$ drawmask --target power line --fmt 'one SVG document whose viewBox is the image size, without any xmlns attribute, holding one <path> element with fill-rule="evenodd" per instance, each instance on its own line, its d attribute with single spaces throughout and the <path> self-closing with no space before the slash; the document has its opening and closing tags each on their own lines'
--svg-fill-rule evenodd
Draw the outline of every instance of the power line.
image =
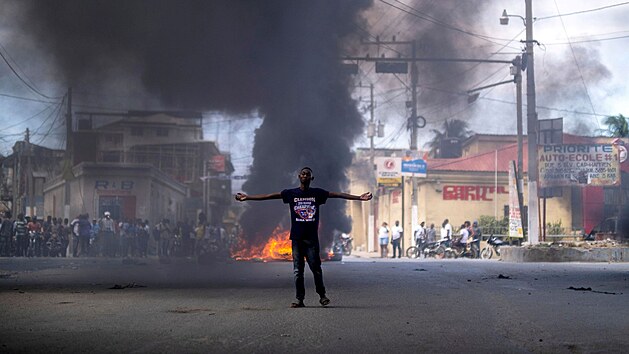
<svg viewBox="0 0 629 354">
<path fill-rule="evenodd" d="M 543 44 L 549 46 L 556 45 L 569 45 L 583 43 L 596 42 L 600 42 L 612 40 L 623 39 L 629 38 L 629 35 L 624 35 L 626 36 L 622 36 L 603 38 L 598 39 L 582 40 L 566 42 L 549 43 L 545 43 Z"/>
<path fill-rule="evenodd" d="M 482 35 L 465 30 L 459 28 L 443 22 L 419 11 L 397 0 L 396 1 L 411 9 L 413 12 L 395 5 L 384 0 L 379 0 L 382 2 L 397 9 L 406 13 L 410 15 L 443 27 L 451 30 L 472 36 L 489 42 L 498 45 L 502 45 L 502 43 L 498 43 L 492 40 L 493 39 L 504 41 L 510 41 L 507 39 L 503 39 Z"/>
<path fill-rule="evenodd" d="M 573 12 L 571 13 L 554 15 L 543 17 L 536 18 L 536 20 L 550 19 L 551 18 L 570 16 L 573 15 L 587 13 L 602 10 L 625 5 L 629 4 L 629 2 L 621 2 L 623 3 L 619 3 L 592 9 Z"/>
<path fill-rule="evenodd" d="M 0 50 L 0 56 L 4 61 L 17 78 L 26 86 L 32 91 L 42 97 L 53 100 L 54 99 L 58 99 L 62 97 L 51 97 L 46 95 L 42 93 L 32 85 L 27 82 L 13 67 L 9 61 L 5 56 L 2 50 Z"/>
</svg>

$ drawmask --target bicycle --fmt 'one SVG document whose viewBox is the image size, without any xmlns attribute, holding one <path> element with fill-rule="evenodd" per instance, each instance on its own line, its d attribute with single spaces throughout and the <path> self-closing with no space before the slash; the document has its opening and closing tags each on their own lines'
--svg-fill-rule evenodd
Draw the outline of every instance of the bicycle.
<svg viewBox="0 0 629 354">
<path fill-rule="evenodd" d="M 420 258 L 424 252 L 424 250 L 428 245 L 425 239 L 419 239 L 418 241 L 418 245 L 412 246 L 409 247 L 406 251 L 406 256 L 413 259 Z"/>
</svg>

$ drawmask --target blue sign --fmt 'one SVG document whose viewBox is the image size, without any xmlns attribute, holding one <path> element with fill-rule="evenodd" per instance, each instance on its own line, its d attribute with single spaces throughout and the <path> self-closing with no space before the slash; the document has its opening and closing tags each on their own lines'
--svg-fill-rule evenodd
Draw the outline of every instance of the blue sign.
<svg viewBox="0 0 629 354">
<path fill-rule="evenodd" d="M 418 177 L 425 177 L 427 172 L 427 165 L 425 161 L 421 159 L 416 159 L 414 160 L 402 160 L 401 167 L 401 171 L 403 176 L 412 176 L 414 175 Z"/>
</svg>

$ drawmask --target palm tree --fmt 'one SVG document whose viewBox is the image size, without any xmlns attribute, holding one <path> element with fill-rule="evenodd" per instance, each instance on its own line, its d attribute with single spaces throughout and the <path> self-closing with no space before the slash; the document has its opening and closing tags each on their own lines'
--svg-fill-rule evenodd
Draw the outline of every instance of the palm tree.
<svg viewBox="0 0 629 354">
<path fill-rule="evenodd" d="M 624 137 L 629 137 L 629 123 L 628 119 L 621 114 L 615 116 L 610 116 L 606 117 L 603 123 L 608 126 L 606 131 L 611 137 L 615 137 L 619 138 Z"/>
<path fill-rule="evenodd" d="M 430 149 L 430 155 L 437 158 L 442 156 L 441 147 L 442 141 L 447 138 L 458 138 L 462 142 L 471 136 L 474 132 L 469 129 L 469 124 L 465 121 L 455 119 L 453 120 L 445 120 L 442 126 L 442 130 L 430 129 L 431 133 L 435 134 L 434 138 L 424 145 Z"/>
</svg>

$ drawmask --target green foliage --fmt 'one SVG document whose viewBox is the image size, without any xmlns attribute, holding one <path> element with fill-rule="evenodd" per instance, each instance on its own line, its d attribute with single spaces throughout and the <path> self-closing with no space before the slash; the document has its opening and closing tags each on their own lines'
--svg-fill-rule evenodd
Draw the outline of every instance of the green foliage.
<svg viewBox="0 0 629 354">
<path fill-rule="evenodd" d="M 604 123 L 607 127 L 606 132 L 612 137 L 619 137 L 617 138 L 625 137 L 629 137 L 629 119 L 620 114 L 616 116 L 609 116 L 605 118 Z"/>
<path fill-rule="evenodd" d="M 441 130 L 433 129 L 429 131 L 435 135 L 433 139 L 424 145 L 430 149 L 430 154 L 434 157 L 439 157 L 439 150 L 441 146 L 441 141 L 446 138 L 459 138 L 461 142 L 472 136 L 473 132 L 469 128 L 469 124 L 465 121 L 455 119 L 451 120 L 445 120 L 442 126 Z"/>
<path fill-rule="evenodd" d="M 560 235 L 564 234 L 564 232 L 561 219 L 559 221 L 552 223 L 547 223 L 546 232 L 547 235 Z"/>
<path fill-rule="evenodd" d="M 478 220 L 479 225 L 483 230 L 483 235 L 495 234 L 504 235 L 508 234 L 509 221 L 508 217 L 504 217 L 499 220 L 492 216 L 482 215 Z"/>
</svg>

